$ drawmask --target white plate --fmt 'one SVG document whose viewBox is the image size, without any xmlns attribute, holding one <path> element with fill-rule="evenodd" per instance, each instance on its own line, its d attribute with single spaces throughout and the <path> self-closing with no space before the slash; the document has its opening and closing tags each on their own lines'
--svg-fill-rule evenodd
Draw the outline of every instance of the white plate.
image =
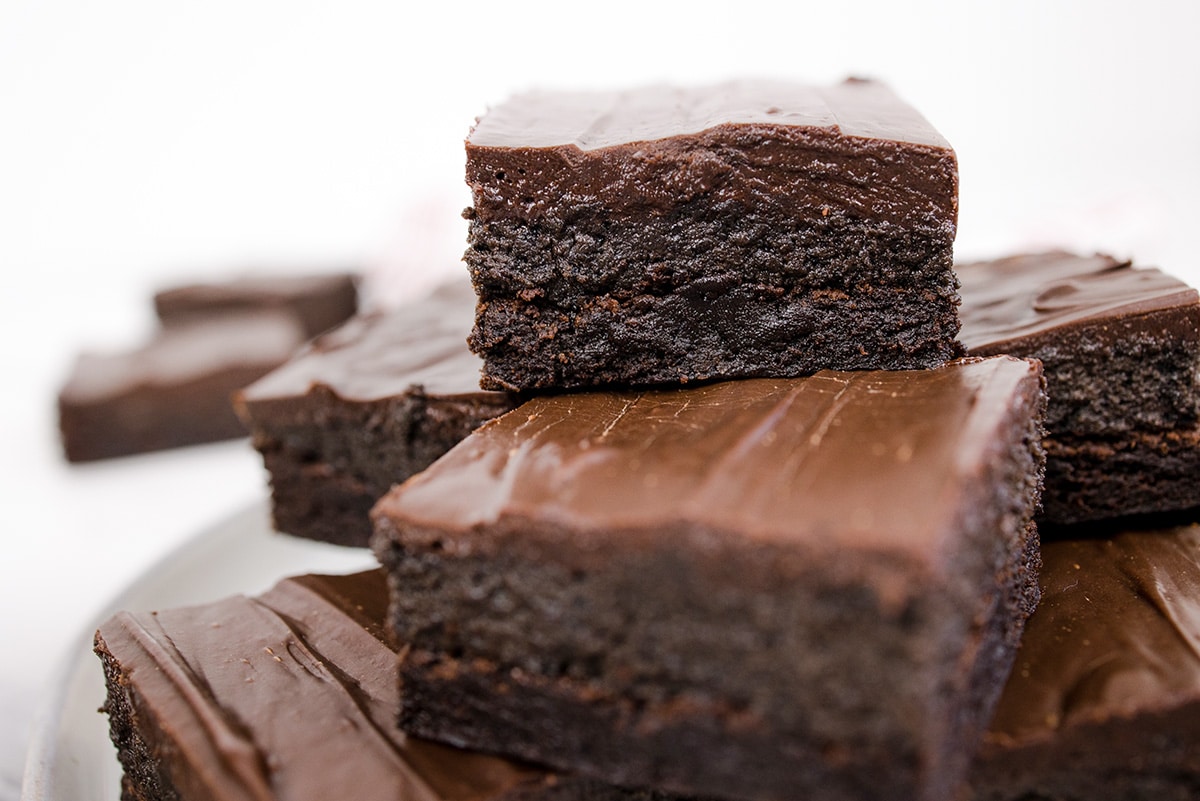
<svg viewBox="0 0 1200 801">
<path fill-rule="evenodd" d="M 280 535 L 271 531 L 265 503 L 258 503 L 193 538 L 148 571 L 105 607 L 80 634 L 77 647 L 61 665 L 51 695 L 37 718 L 30 745 L 21 797 L 23 801 L 115 801 L 119 799 L 121 770 L 108 735 L 107 717 L 97 711 L 106 697 L 99 659 L 92 652 L 92 636 L 98 625 L 117 610 L 144 611 L 209 602 L 237 593 L 259 594 L 284 577 L 310 572 L 346 573 L 378 565 L 368 551 L 335 546 Z"/>
</svg>

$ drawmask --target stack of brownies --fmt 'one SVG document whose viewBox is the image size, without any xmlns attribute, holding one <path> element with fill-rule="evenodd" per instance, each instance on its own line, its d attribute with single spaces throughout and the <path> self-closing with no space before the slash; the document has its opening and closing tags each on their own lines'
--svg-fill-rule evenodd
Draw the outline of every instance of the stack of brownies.
<svg viewBox="0 0 1200 801">
<path fill-rule="evenodd" d="M 359 319 L 317 340 L 238 399 L 272 476 L 275 525 L 287 533 L 376 549 L 383 571 L 286 580 L 264 596 L 148 615 L 119 614 L 96 634 L 127 798 L 385 798 L 498 799 L 707 798 L 746 801 L 825 799 L 1092 798 L 1189 797 L 1200 781 L 1195 716 L 1200 700 L 1200 535 L 1195 526 L 1047 546 L 1041 584 L 1038 515 L 1046 451 L 1052 458 L 1045 508 L 1061 523 L 1200 504 L 1184 475 L 1196 457 L 1197 293 L 1155 271 L 1057 253 L 954 268 L 958 168 L 953 151 L 923 118 L 877 82 L 852 80 L 829 88 L 749 81 L 699 89 L 521 96 L 483 116 L 467 141 L 471 288 L 451 285 L 416 307 Z M 1062 538 L 1098 533 L 1055 527 Z"/>
</svg>

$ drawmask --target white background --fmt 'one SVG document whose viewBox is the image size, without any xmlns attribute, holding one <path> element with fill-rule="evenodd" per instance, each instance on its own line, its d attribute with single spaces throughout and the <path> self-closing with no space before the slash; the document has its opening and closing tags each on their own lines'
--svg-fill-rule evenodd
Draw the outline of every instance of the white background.
<svg viewBox="0 0 1200 801">
<path fill-rule="evenodd" d="M 961 174 L 960 256 L 973 257 L 1053 244 L 1131 255 L 1197 283 L 1196 183 L 1200 175 L 1200 5 L 1189 2 L 937 2 L 777 3 L 469 3 L 333 2 L 0 0 L 0 280 L 5 354 L 0 449 L 3 549 L 0 553 L 0 729 L 20 733 L 42 694 L 41 679 L 96 607 L 165 549 L 265 492 L 257 459 L 242 442 L 70 470 L 58 459 L 53 399 L 76 348 L 133 343 L 151 326 L 149 295 L 155 286 L 199 276 L 220 277 L 251 267 L 274 269 L 353 263 L 367 267 L 389 301 L 409 296 L 457 270 L 463 241 L 462 141 L 474 117 L 512 92 L 533 86 L 602 87 L 657 81 L 694 83 L 746 74 L 831 82 L 849 74 L 881 77 L 926 114 L 958 150 Z M 0 787 L 11 793 L 20 756 L 10 745 L 0 752 Z"/>
</svg>

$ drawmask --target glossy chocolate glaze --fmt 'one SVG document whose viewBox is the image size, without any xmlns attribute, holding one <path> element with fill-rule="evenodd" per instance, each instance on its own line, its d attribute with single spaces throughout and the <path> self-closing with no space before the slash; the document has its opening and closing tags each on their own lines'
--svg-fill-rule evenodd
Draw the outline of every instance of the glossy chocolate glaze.
<svg viewBox="0 0 1200 801">
<path fill-rule="evenodd" d="M 1010 744 L 1046 739 L 1071 728 L 1166 711 L 1181 704 L 1200 702 L 1200 526 L 1194 524 L 1164 531 L 1125 532 L 1111 538 L 1047 543 L 1043 545 L 1042 601 L 1026 628 L 1013 673 L 998 706 L 988 740 Z"/>
<path fill-rule="evenodd" d="M 549 784 L 546 774 L 507 761 L 408 738 L 394 724 L 399 703 L 394 650 L 382 631 L 388 595 L 381 570 L 350 576 L 310 576 L 286 580 L 256 600 L 239 596 L 212 604 L 146 614 L 121 613 L 104 624 L 97 634 L 101 652 L 111 654 L 142 708 L 154 711 L 160 736 L 171 741 L 158 752 L 174 782 L 187 799 L 327 799 L 331 798 L 484 801 Z"/>
<path fill-rule="evenodd" d="M 935 220 L 953 230 L 957 215 L 957 164 L 952 149 L 921 115 L 877 81 L 850 80 L 834 86 L 820 87 L 776 81 L 739 81 L 697 88 L 656 86 L 617 92 L 542 92 L 520 95 L 487 112 L 467 138 L 467 180 L 475 196 L 474 213 L 484 219 L 536 219 L 552 212 L 567 200 L 574 207 L 600 206 L 614 219 L 625 215 L 662 214 L 703 196 L 707 202 L 754 208 L 785 208 L 794 217 L 824 217 L 833 213 L 902 224 Z"/>
<path fill-rule="evenodd" d="M 361 316 L 311 342 L 288 363 L 246 389 L 241 396 L 247 402 L 302 396 L 322 386 L 345 400 L 369 401 L 392 397 L 419 387 L 427 394 L 451 397 L 480 395 L 500 398 L 503 394 L 479 390 L 479 374 L 482 361 L 468 350 L 465 340 L 474 320 L 475 296 L 466 280 L 444 286 L 427 298 L 388 312 L 378 312 Z"/>
<path fill-rule="evenodd" d="M 1018 393 L 1039 393 L 1040 367 L 1024 360 L 1001 358 L 962 361 L 933 370 L 900 372 L 823 372 L 803 380 L 750 379 L 672 391 L 593 393 L 537 398 L 482 427 L 433 466 L 381 499 L 374 515 L 404 520 L 409 539 L 428 525 L 434 538 L 462 536 L 462 548 L 491 548 L 480 528 L 500 520 L 547 519 L 572 538 L 571 552 L 584 555 L 603 546 L 613 531 L 624 548 L 636 535 L 684 520 L 710 530 L 736 531 L 750 540 L 817 548 L 859 548 L 906 552 L 918 560 L 934 560 L 963 490 L 992 457 L 987 448 Z"/>
<path fill-rule="evenodd" d="M 1129 326 L 1144 316 L 1173 310 L 1178 314 L 1159 314 L 1143 323 L 1145 328 L 1186 341 L 1200 339 L 1200 294 L 1181 281 L 1153 268 L 1134 268 L 1131 263 L 1103 255 L 1082 256 L 1060 251 L 1016 256 L 996 260 L 961 265 L 956 268 L 961 285 L 961 342 L 972 354 L 985 355 L 1005 352 L 1016 345 L 1067 328 L 1096 322 L 1125 323 L 1124 327 L 1097 328 L 1098 337 L 1108 333 L 1114 341 L 1129 335 Z"/>
</svg>

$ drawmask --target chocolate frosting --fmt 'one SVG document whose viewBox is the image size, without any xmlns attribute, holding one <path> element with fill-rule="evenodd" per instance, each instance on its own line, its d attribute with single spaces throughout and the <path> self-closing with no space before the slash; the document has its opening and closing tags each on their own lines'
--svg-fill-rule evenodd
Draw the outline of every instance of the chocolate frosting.
<svg viewBox="0 0 1200 801">
<path fill-rule="evenodd" d="M 1069 727 L 1167 710 L 1184 702 L 1200 702 L 1200 524 L 1161 531 L 1125 532 L 1109 539 L 1061 541 L 1043 545 L 1042 603 L 1028 623 L 1012 675 L 997 709 L 989 739 L 1013 742 L 1046 737 Z"/>
<path fill-rule="evenodd" d="M 1083 256 L 1065 252 L 1047 252 L 961 265 L 956 269 L 961 283 L 960 340 L 970 352 L 983 355 L 1002 352 L 1022 340 L 1043 335 L 1058 329 L 1103 321 L 1128 320 L 1159 311 L 1185 308 L 1190 311 L 1174 320 L 1156 319 L 1156 326 L 1170 326 L 1173 334 L 1186 341 L 1200 338 L 1200 295 L 1181 281 L 1152 268 L 1134 268 L 1131 263 L 1103 255 Z M 1122 330 L 1113 329 L 1113 337 L 1122 336 Z"/>
<path fill-rule="evenodd" d="M 174 747 L 161 749 L 162 758 L 183 763 L 198 775 L 196 789 L 210 799 L 326 799 L 331 798 L 478 801 L 495 798 L 548 778 L 545 774 L 500 759 L 407 738 L 396 726 L 399 702 L 394 650 L 383 631 L 388 592 L 382 570 L 350 576 L 312 576 L 286 580 L 258 599 L 235 597 L 209 605 L 144 614 L 120 613 L 100 628 L 99 635 L 144 704 L 161 714 L 159 724 L 173 739 Z"/>
<path fill-rule="evenodd" d="M 994 455 L 990 449 L 1020 398 L 1040 395 L 1038 364 L 1006 357 L 955 362 L 937 370 L 898 372 L 823 372 L 802 380 L 751 379 L 678 390 L 577 394 L 537 398 L 480 428 L 438 462 L 381 499 L 374 515 L 404 521 L 406 539 L 462 535 L 462 548 L 489 548 L 481 530 L 503 518 L 510 522 L 503 529 L 523 530 L 527 520 L 552 520 L 552 529 L 570 532 L 573 554 L 602 548 L 613 531 L 653 537 L 666 528 L 687 521 L 709 531 L 733 531 L 753 540 L 815 548 L 865 548 L 902 551 L 923 562 L 938 559 L 939 544 L 968 487 Z"/>
<path fill-rule="evenodd" d="M 517 96 L 484 114 L 467 139 L 467 181 L 474 193 L 474 214 L 485 220 L 511 218 L 532 220 L 555 215 L 557 207 L 601 206 L 612 218 L 665 213 L 697 199 L 744 208 L 775 209 L 791 217 L 824 218 L 834 213 L 907 225 L 946 226 L 952 233 L 957 218 L 957 163 L 952 149 L 921 115 L 877 81 L 850 80 L 835 86 L 821 87 L 775 81 L 739 81 L 697 88 L 656 86 L 617 92 L 536 92 Z"/>
<path fill-rule="evenodd" d="M 368 401 L 392 397 L 420 387 L 426 394 L 452 397 L 482 395 L 499 397 L 504 394 L 479 390 L 480 359 L 470 352 L 465 341 L 474 321 L 475 297 L 468 281 L 443 286 L 425 299 L 394 310 L 356 317 L 344 325 L 312 341 L 289 362 L 246 389 L 241 395 L 246 402 L 302 396 L 322 386 L 345 400 Z"/>
<path fill-rule="evenodd" d="M 849 137 L 889 140 L 949 149 L 949 145 L 916 110 L 899 100 L 883 83 L 869 80 L 851 80 L 830 86 L 817 86 L 774 80 L 743 80 L 702 87 L 650 86 L 622 91 L 568 92 L 531 92 L 517 96 L 481 117 L 468 140 L 473 146 L 542 148 L 569 144 L 585 151 L 697 133 L 719 125 L 760 125 L 834 129 Z"/>
</svg>

